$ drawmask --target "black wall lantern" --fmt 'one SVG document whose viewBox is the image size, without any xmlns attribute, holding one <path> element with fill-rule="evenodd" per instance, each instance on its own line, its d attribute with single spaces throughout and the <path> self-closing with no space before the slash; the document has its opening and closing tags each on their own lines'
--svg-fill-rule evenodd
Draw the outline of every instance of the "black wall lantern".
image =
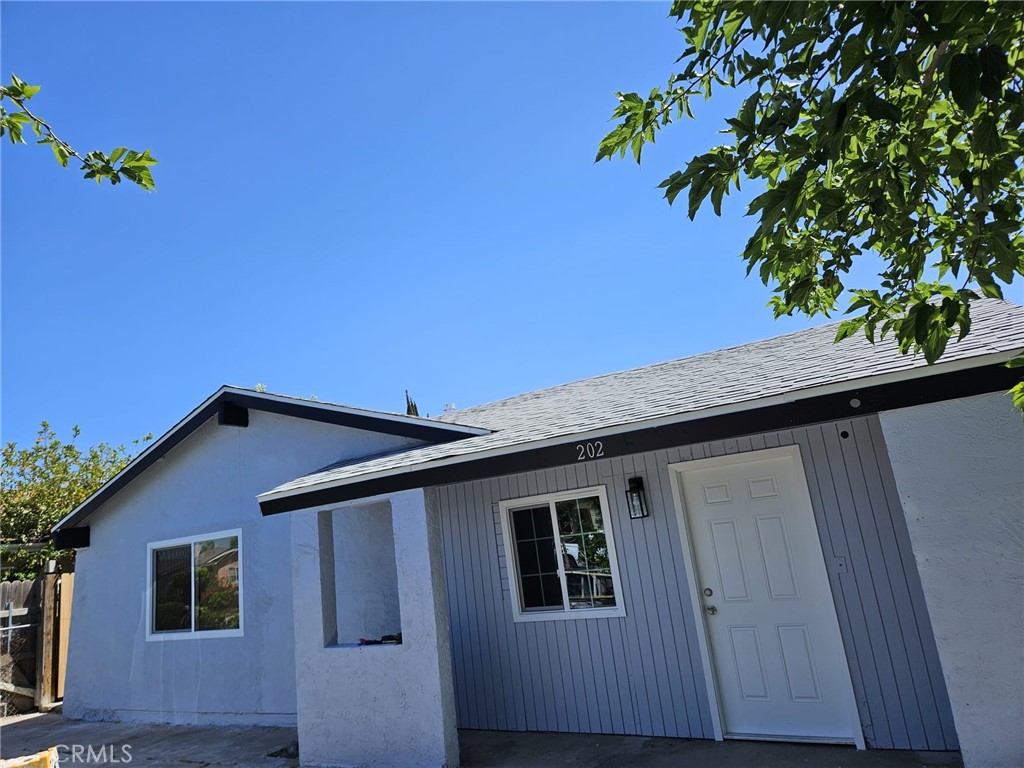
<svg viewBox="0 0 1024 768">
<path fill-rule="evenodd" d="M 639 477 L 633 477 L 628 480 L 626 494 L 630 518 L 635 519 L 645 518 L 649 516 L 649 512 L 645 498 L 643 478 Z"/>
</svg>

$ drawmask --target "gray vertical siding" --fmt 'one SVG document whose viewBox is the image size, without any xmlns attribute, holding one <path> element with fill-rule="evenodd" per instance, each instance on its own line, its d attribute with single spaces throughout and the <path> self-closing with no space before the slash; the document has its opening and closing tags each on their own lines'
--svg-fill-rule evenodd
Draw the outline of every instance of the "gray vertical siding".
<svg viewBox="0 0 1024 768">
<path fill-rule="evenodd" d="M 459 727 L 483 729 L 582 732 L 713 738 L 711 716 L 667 467 L 670 463 L 794 444 L 800 446 L 865 736 L 870 747 L 904 749 L 957 749 L 957 739 L 923 594 L 877 418 L 873 416 L 816 426 L 597 461 L 437 488 L 442 518 Z M 626 617 L 514 623 L 508 555 L 504 550 L 498 502 L 504 500 L 597 485 L 606 485 Z M 644 476 L 652 516 L 642 521 L 630 521 L 624 502 L 626 477 Z M 836 574 L 836 557 L 846 558 L 848 573 Z"/>
</svg>

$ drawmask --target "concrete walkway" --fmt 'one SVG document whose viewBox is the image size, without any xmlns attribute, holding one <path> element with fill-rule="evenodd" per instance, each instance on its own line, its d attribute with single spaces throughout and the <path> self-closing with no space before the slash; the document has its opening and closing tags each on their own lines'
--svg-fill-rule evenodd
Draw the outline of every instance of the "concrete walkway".
<svg viewBox="0 0 1024 768">
<path fill-rule="evenodd" d="M 963 768 L 959 752 L 932 752 L 867 750 L 861 751 L 848 747 L 758 742 L 700 740 L 576 734 L 514 733 L 487 731 L 460 731 L 461 756 L 463 768 L 620 768 L 627 765 L 633 768 Z"/>
<path fill-rule="evenodd" d="M 532 734 L 482 731 L 461 731 L 462 768 L 681 768 L 891 768 L 963 768 L 958 753 L 932 752 L 858 751 L 851 748 L 770 743 L 738 742 L 569 734 Z M 61 749 L 61 768 L 79 765 L 125 765 L 167 768 L 202 768 L 206 766 L 239 766 L 271 768 L 293 768 L 299 761 L 293 757 L 271 755 L 285 753 L 296 737 L 294 728 L 207 727 L 66 721 L 57 713 L 21 716 L 0 721 L 0 757 L 6 758 L 34 753 L 55 745 L 68 745 Z M 73 753 L 74 745 L 82 745 L 77 760 Z"/>
<path fill-rule="evenodd" d="M 205 766 L 259 766 L 267 768 L 291 768 L 298 765 L 298 760 L 268 755 L 286 748 L 296 739 L 296 730 L 289 728 L 227 727 L 206 727 L 95 722 L 64 720 L 58 712 L 20 716 L 0 721 L 0 757 L 8 758 L 35 753 L 59 745 L 60 767 L 108 765 L 172 768 L 201 768 Z"/>
</svg>

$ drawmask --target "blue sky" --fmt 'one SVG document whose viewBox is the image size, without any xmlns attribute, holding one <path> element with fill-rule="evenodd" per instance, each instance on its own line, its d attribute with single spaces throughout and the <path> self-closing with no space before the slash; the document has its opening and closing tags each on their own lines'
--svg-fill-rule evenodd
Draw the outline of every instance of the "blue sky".
<svg viewBox="0 0 1024 768">
<path fill-rule="evenodd" d="M 664 81 L 683 41 L 666 17 L 667 4 L 5 3 L 0 10 L 3 73 L 44 86 L 31 105 L 77 148 L 149 147 L 158 159 L 156 192 L 96 185 L 57 165 L 45 147 L 4 145 L 2 152 L 2 438 L 27 443 L 43 418 L 62 432 L 81 424 L 84 442 L 124 442 L 150 431 L 159 434 L 224 382 L 385 410 L 402 410 L 407 388 L 425 413 L 438 414 L 448 401 L 463 407 L 550 385 L 762 338 L 808 325 L 805 319 L 772 320 L 766 288 L 745 276 L 738 254 L 752 227 L 737 199 L 719 220 L 708 212 L 692 223 L 661 200 L 656 183 L 711 143 L 735 100 L 727 96 L 661 138 L 640 169 L 631 162 L 593 164 L 597 143 L 608 129 L 614 90 L 645 90 Z"/>
</svg>

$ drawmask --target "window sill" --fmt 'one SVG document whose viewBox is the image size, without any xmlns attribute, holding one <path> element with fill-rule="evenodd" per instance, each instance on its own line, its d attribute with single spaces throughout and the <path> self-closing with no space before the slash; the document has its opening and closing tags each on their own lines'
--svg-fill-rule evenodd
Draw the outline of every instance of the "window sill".
<svg viewBox="0 0 1024 768">
<path fill-rule="evenodd" d="M 613 608 L 603 608 L 551 611 L 515 612 L 513 618 L 515 623 L 526 623 L 546 621 L 556 621 L 622 618 L 626 616 L 625 606 L 618 606 Z"/>
<path fill-rule="evenodd" d="M 371 644 L 349 643 L 331 643 L 324 646 L 328 649 L 354 650 L 362 650 L 386 648 L 402 648 L 404 643 L 375 643 Z"/>
<path fill-rule="evenodd" d="M 243 629 L 225 630 L 191 631 L 147 633 L 146 642 L 156 641 L 201 640 L 219 638 L 224 638 L 243 637 Z"/>
</svg>

